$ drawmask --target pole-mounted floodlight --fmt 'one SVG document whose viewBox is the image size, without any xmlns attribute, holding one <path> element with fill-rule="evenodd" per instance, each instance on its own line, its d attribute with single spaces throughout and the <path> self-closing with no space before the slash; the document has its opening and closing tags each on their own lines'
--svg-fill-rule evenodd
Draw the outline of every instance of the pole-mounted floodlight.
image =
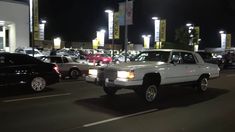
<svg viewBox="0 0 235 132">
<path fill-rule="evenodd" d="M 43 24 L 46 24 L 48 22 L 45 20 L 41 20 L 42 25 Z"/>
<path fill-rule="evenodd" d="M 152 17 L 153 20 L 158 20 L 160 18 L 156 17 Z"/>
<path fill-rule="evenodd" d="M 218 32 L 221 34 L 224 34 L 226 32 L 222 30 Z"/>
</svg>

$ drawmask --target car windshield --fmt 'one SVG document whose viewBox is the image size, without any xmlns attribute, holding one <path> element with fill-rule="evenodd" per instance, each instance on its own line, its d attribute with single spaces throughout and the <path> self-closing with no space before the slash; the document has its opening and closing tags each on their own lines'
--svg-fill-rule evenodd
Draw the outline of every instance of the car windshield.
<svg viewBox="0 0 235 132">
<path fill-rule="evenodd" d="M 134 60 L 135 61 L 151 61 L 164 62 L 168 62 L 169 56 L 170 56 L 170 52 L 166 51 L 150 51 L 146 52 L 143 52 L 136 56 Z"/>
</svg>

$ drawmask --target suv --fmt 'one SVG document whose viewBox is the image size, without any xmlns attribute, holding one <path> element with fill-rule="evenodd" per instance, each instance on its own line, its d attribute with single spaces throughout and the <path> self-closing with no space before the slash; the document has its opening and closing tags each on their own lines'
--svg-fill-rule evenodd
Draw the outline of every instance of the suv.
<svg viewBox="0 0 235 132">
<path fill-rule="evenodd" d="M 134 62 L 125 63 L 113 65 L 109 65 L 105 67 L 101 67 L 97 69 L 89 69 L 89 75 L 85 77 L 87 82 L 93 82 L 97 84 L 102 85 L 104 90 L 107 94 L 111 96 L 115 94 L 117 90 L 124 88 L 128 89 L 132 89 L 139 95 L 144 98 L 145 101 L 150 103 L 156 101 L 158 96 L 158 88 L 165 85 L 184 84 L 189 84 L 197 88 L 198 91 L 203 92 L 207 91 L 208 85 L 208 79 L 219 77 L 219 69 L 218 65 L 213 64 L 205 63 L 199 54 L 193 52 L 182 50 L 175 50 L 171 49 L 167 50 L 160 49 L 162 50 L 154 50 L 144 51 L 137 55 Z"/>
</svg>

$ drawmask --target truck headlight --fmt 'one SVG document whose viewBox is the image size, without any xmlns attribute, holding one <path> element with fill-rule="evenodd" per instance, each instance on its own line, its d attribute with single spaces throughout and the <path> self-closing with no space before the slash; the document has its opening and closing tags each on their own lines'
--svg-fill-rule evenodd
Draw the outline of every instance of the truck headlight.
<svg viewBox="0 0 235 132">
<path fill-rule="evenodd" d="M 98 70 L 96 69 L 89 69 L 88 74 L 93 76 L 97 76 L 98 74 Z"/>
<path fill-rule="evenodd" d="M 118 79 L 119 78 L 126 79 L 133 79 L 135 76 L 134 71 L 118 71 L 117 74 Z"/>
</svg>

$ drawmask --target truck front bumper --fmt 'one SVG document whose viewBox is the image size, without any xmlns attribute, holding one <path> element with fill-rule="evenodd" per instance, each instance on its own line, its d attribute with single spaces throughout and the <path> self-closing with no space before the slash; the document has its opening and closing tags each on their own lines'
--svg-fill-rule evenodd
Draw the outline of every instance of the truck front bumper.
<svg viewBox="0 0 235 132">
<path fill-rule="evenodd" d="M 114 80 L 110 80 L 107 78 L 104 80 L 102 80 L 96 77 L 92 76 L 86 76 L 86 81 L 92 83 L 94 83 L 98 85 L 102 85 L 108 87 L 114 87 L 123 88 L 127 87 L 128 89 L 128 87 L 141 86 L 143 82 L 142 80 L 136 80 L 120 79 L 118 78 Z"/>
</svg>

